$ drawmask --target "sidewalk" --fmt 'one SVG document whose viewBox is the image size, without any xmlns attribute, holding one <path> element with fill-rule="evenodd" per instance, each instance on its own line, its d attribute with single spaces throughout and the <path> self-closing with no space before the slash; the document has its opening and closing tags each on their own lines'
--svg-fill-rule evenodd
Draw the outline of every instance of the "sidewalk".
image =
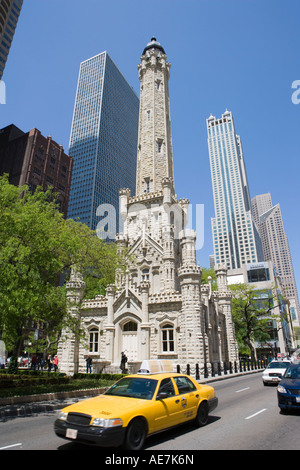
<svg viewBox="0 0 300 470">
<path fill-rule="evenodd" d="M 8 419 L 16 417 L 29 416 L 42 412 L 54 412 L 76 402 L 101 394 L 106 388 L 97 388 L 99 389 L 94 389 L 66 392 L 53 393 L 49 394 L 26 396 L 22 397 L 0 398 L 0 421 L 5 421 Z M 241 376 L 257 373 L 261 373 L 264 369 L 257 369 L 255 370 L 226 374 L 211 376 L 207 378 L 200 378 L 197 382 L 201 384 L 206 384 Z"/>
</svg>

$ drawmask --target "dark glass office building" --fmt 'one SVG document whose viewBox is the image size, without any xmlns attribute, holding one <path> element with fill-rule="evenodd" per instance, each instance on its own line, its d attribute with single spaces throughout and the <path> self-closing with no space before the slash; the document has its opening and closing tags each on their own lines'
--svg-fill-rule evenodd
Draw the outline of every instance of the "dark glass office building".
<svg viewBox="0 0 300 470">
<path fill-rule="evenodd" d="M 95 230 L 102 219 L 96 209 L 106 203 L 113 206 L 118 217 L 119 199 L 119 189 L 124 188 L 130 188 L 132 196 L 135 191 L 138 126 L 139 100 L 135 92 L 125 79 L 106 51 L 81 63 L 76 96 L 70 141 L 69 155 L 73 157 L 73 168 L 69 204 L 68 217 L 79 220 Z M 115 238 L 110 235 L 106 238 Z"/>
</svg>

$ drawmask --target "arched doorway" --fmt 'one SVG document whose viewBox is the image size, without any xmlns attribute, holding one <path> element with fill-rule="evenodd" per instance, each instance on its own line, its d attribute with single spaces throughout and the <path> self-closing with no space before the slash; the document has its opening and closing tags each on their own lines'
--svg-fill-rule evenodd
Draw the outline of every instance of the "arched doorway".
<svg viewBox="0 0 300 470">
<path fill-rule="evenodd" d="M 134 321 L 130 320 L 123 323 L 122 328 L 122 351 L 124 351 L 127 357 L 129 362 L 137 361 L 138 357 L 138 324 Z"/>
</svg>

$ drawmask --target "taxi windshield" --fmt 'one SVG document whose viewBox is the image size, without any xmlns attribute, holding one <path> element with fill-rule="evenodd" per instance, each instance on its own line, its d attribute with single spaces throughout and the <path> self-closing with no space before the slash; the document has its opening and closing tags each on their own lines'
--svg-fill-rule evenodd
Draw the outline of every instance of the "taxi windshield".
<svg viewBox="0 0 300 470">
<path fill-rule="evenodd" d="M 105 393 L 105 395 L 109 395 L 127 397 L 151 400 L 155 391 L 158 381 L 153 379 L 132 377 L 128 377 L 120 380 L 116 383 L 109 389 Z"/>
</svg>

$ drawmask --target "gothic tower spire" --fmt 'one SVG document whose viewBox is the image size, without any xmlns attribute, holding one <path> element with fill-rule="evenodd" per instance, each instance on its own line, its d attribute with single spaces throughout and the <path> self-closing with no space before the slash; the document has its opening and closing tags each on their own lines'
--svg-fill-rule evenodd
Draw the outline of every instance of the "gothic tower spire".
<svg viewBox="0 0 300 470">
<path fill-rule="evenodd" d="M 171 129 L 170 115 L 169 92 L 168 82 L 170 74 L 170 69 L 171 65 L 167 61 L 167 57 L 163 48 L 154 36 L 144 49 L 143 53 L 141 57 L 141 62 L 138 66 L 140 83 L 140 99 L 139 128 L 137 158 L 136 196 L 163 190 L 162 181 L 165 177 L 172 183 L 171 192 L 174 195 L 174 182 L 173 159 Z"/>
</svg>

